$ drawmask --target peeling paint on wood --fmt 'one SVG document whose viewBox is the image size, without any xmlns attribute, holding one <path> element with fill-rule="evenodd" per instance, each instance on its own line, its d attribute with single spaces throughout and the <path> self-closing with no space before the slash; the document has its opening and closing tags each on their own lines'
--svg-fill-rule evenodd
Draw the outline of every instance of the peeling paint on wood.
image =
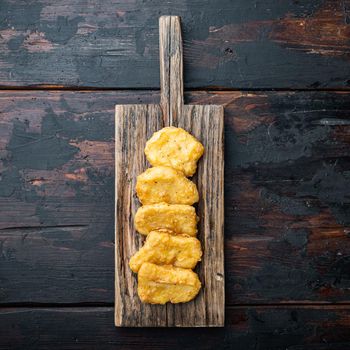
<svg viewBox="0 0 350 350">
<path fill-rule="evenodd" d="M 12 86 L 53 85 L 83 87 L 159 88 L 158 33 L 158 18 L 162 15 L 181 15 L 184 28 L 185 88 L 207 87 L 240 88 L 349 88 L 349 47 L 350 37 L 349 0 L 318 0 L 283 2 L 267 0 L 262 4 L 254 0 L 220 0 L 220 3 L 208 1 L 146 1 L 109 0 L 101 2 L 92 1 L 88 7 L 84 0 L 52 2 L 48 0 L 21 2 L 2 0 L 0 6 L 0 86 Z"/>
<path fill-rule="evenodd" d="M 350 175 L 348 126 L 336 122 L 349 120 L 350 110 L 349 93 L 323 92 L 266 92 L 262 93 L 224 92 L 193 92 L 184 96 L 187 104 L 221 104 L 225 106 L 225 222 L 226 296 L 227 306 L 242 303 L 318 302 L 349 301 L 349 260 L 350 204 L 349 199 Z M 2 91 L 0 95 L 0 170 L 0 250 L 1 302 L 113 302 L 114 182 L 114 105 L 132 103 L 159 103 L 159 95 L 155 92 L 33 92 Z M 16 147 L 29 142 L 29 147 L 38 147 L 30 156 L 33 160 L 18 156 Z M 318 122 L 324 119 L 329 120 L 327 124 Z"/>
<path fill-rule="evenodd" d="M 350 314 L 349 306 L 310 306 L 256 307 L 243 307 L 227 308 L 226 328 L 213 328 L 204 330 L 199 328 L 184 329 L 158 328 L 120 328 L 116 329 L 113 325 L 113 307 L 78 307 L 50 308 L 40 307 L 35 309 L 27 308 L 3 308 L 0 312 L 0 330 L 1 340 L 0 349 L 19 348 L 33 349 L 38 350 L 47 348 L 49 343 L 50 349 L 85 349 L 90 348 L 117 349 L 164 349 L 173 350 L 181 348 L 185 350 L 230 349 L 245 350 L 249 349 L 276 350 L 286 349 L 299 350 L 343 350 L 349 348 Z"/>
</svg>

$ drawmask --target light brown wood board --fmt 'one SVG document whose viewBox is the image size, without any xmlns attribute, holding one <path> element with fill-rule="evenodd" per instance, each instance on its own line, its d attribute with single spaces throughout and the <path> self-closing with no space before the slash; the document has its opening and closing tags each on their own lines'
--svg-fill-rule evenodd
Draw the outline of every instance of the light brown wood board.
<svg viewBox="0 0 350 350">
<path fill-rule="evenodd" d="M 224 327 L 224 279 L 224 145 L 223 134 L 224 120 L 223 107 L 216 105 L 185 105 L 183 99 L 183 69 L 182 44 L 180 18 L 175 16 L 162 16 L 159 21 L 160 43 L 160 64 L 161 98 L 160 105 L 116 105 L 115 132 L 115 281 L 115 326 L 136 327 Z M 196 137 L 205 146 L 205 153 L 198 163 L 198 169 L 192 179 L 197 185 L 200 197 L 197 207 L 197 213 L 200 219 L 198 226 L 198 234 L 203 250 L 202 260 L 195 269 L 202 283 L 202 288 L 198 296 L 191 302 L 180 304 L 153 305 L 141 303 L 137 293 L 137 275 L 130 270 L 128 263 L 131 256 L 143 245 L 144 237 L 135 231 L 133 219 L 140 204 L 135 192 L 136 177 L 150 166 L 144 154 L 145 143 L 155 131 L 170 125 L 183 128 Z"/>
</svg>

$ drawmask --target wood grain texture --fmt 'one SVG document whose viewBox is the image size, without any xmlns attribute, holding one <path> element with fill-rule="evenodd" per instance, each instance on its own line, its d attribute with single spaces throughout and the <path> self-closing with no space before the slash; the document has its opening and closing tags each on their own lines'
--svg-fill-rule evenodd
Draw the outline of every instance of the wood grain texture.
<svg viewBox="0 0 350 350">
<path fill-rule="evenodd" d="M 222 350 L 230 349 L 245 350 L 280 350 L 284 349 L 301 350 L 344 350 L 350 348 L 350 311 L 349 306 L 333 306 L 255 307 L 244 307 L 228 308 L 226 314 L 226 328 L 199 329 L 141 328 L 114 328 L 113 323 L 113 307 L 68 308 L 50 308 L 40 307 L 36 309 L 28 308 L 4 308 L 0 310 L 0 350 L 17 349 L 40 350 L 49 348 L 54 350 L 91 349 L 108 349 L 136 350 L 142 348 L 149 350 L 158 349 L 176 350 L 180 348 L 186 350 L 196 349 L 201 350 L 215 349 Z"/>
<path fill-rule="evenodd" d="M 152 1 L 136 0 L 90 0 L 88 7 L 85 0 L 63 0 L 56 2 L 49 0 L 35 0 L 27 1 L 1 0 L 0 5 L 0 86 L 52 86 L 139 88 L 159 88 L 158 16 L 173 14 L 183 18 L 184 34 L 185 88 L 203 88 L 214 87 L 243 89 L 250 88 L 349 88 L 350 67 L 349 62 L 349 0 L 325 0 L 287 1 L 265 0 L 263 4 L 253 0 L 224 0 L 212 1 L 194 0 L 170 1 L 156 0 Z"/>
<path fill-rule="evenodd" d="M 160 85 L 161 89 L 160 104 L 165 119 L 165 123 L 171 125 L 181 119 L 184 102 L 183 97 L 183 50 L 180 18 L 175 16 L 162 16 L 159 20 L 160 35 L 159 36 L 160 68 Z"/>
<path fill-rule="evenodd" d="M 184 95 L 186 103 L 199 105 L 220 104 L 225 106 L 225 278 L 227 305 L 266 303 L 315 303 L 350 302 L 349 286 L 350 232 L 349 170 L 350 100 L 349 92 L 192 92 Z M 51 91 L 0 91 L 0 279 L 0 303 L 113 303 L 114 296 L 114 104 L 159 104 L 158 92 L 130 91 L 89 92 Z"/>
<path fill-rule="evenodd" d="M 140 249 L 143 244 L 142 236 L 135 231 L 133 219 L 140 204 L 135 192 L 137 176 L 143 172 L 147 167 L 144 151 L 144 146 L 155 130 L 159 130 L 162 126 L 162 113 L 159 105 L 116 105 L 116 123 L 115 146 L 116 151 L 115 172 L 116 186 L 115 199 L 116 205 L 115 242 L 115 326 L 164 326 L 168 325 L 167 312 L 166 306 L 151 305 L 140 302 L 137 292 L 137 278 L 128 265 L 130 258 Z"/>
<path fill-rule="evenodd" d="M 74 88 L 129 88 L 134 91 L 86 92 L 0 91 L 0 349 L 140 349 L 183 349 L 341 350 L 349 348 L 349 305 L 324 306 L 325 303 L 350 303 L 349 188 L 350 97 L 346 92 L 268 92 L 261 89 L 349 89 L 349 0 L 267 1 L 246 0 L 192 1 L 97 0 L 28 1 L 2 0 L 0 4 L 0 87 Z M 185 96 L 188 104 L 225 104 L 225 268 L 227 305 L 249 304 L 227 308 L 225 329 L 117 329 L 113 325 L 113 313 L 112 305 L 114 298 L 114 105 L 132 103 L 159 104 L 158 33 L 157 18 L 163 14 L 176 14 L 183 18 L 184 36 L 185 88 L 208 90 L 193 91 Z M 261 90 L 261 92 L 210 92 L 214 88 Z"/>
<path fill-rule="evenodd" d="M 223 191 L 224 187 L 223 138 L 224 118 L 222 106 L 208 105 L 183 105 L 182 70 L 182 48 L 180 18 L 172 16 L 160 17 L 161 74 L 162 78 L 160 105 L 116 105 L 116 166 L 115 170 L 116 186 L 116 276 L 115 280 L 116 298 L 115 324 L 119 326 L 150 327 L 150 326 L 185 327 L 224 326 L 225 295 L 224 290 L 224 234 L 223 230 L 224 210 Z M 197 184 L 200 197 L 197 210 L 199 218 L 198 229 L 198 237 L 201 242 L 203 251 L 202 262 L 195 268 L 203 286 L 198 296 L 191 302 L 182 304 L 161 306 L 142 304 L 138 296 L 136 278 L 127 265 L 130 257 L 140 249 L 144 240 L 137 234 L 132 221 L 140 203 L 135 195 L 136 177 L 149 167 L 144 154 L 145 143 L 153 134 L 165 126 L 174 126 L 183 128 L 199 139 L 205 149 L 205 154 L 199 162 L 197 172 L 192 180 Z"/>
</svg>

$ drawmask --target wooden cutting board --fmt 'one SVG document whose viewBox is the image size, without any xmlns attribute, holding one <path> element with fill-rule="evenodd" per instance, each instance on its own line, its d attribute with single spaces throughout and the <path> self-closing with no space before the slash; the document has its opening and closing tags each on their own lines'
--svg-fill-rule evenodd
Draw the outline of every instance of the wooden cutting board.
<svg viewBox="0 0 350 350">
<path fill-rule="evenodd" d="M 183 62 L 180 17 L 164 16 L 159 19 L 160 45 L 160 64 L 161 98 L 160 105 L 116 105 L 115 132 L 115 301 L 115 325 L 131 327 L 191 327 L 224 326 L 224 233 L 223 229 L 224 219 L 224 170 L 223 131 L 224 119 L 222 106 L 212 105 L 184 105 L 183 96 Z M 154 132 L 166 126 L 182 127 L 196 137 L 205 146 L 205 153 L 198 163 L 198 169 L 192 180 L 197 184 L 200 197 L 197 210 L 200 220 L 198 226 L 198 237 L 202 243 L 203 253 L 202 260 L 195 269 L 202 283 L 202 288 L 198 296 L 191 302 L 180 304 L 153 305 L 141 303 L 137 293 L 137 275 L 132 272 L 128 265 L 129 258 L 143 245 L 144 238 L 134 230 L 133 218 L 140 204 L 135 193 L 136 177 L 150 166 L 146 160 L 144 153 L 145 144 Z"/>
</svg>

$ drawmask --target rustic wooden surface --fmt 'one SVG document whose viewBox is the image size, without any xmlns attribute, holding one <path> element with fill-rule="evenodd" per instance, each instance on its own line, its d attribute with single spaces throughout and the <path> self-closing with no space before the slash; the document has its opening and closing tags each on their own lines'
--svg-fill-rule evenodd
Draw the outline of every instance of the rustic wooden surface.
<svg viewBox="0 0 350 350">
<path fill-rule="evenodd" d="M 338 306 L 260 307 L 249 306 L 243 307 L 227 308 L 226 328 L 181 328 L 115 328 L 113 322 L 113 307 L 77 307 L 51 308 L 39 307 L 34 310 L 30 308 L 3 308 L 0 312 L 0 333 L 1 339 L 0 350 L 17 349 L 26 349 L 30 350 L 53 349 L 61 350 L 84 349 L 138 349 L 142 348 L 147 350 L 160 349 L 176 350 L 180 348 L 185 350 L 232 349 L 242 350 L 251 349 L 257 349 L 280 350 L 284 349 L 297 350 L 343 350 L 349 348 L 349 307 Z"/>
<path fill-rule="evenodd" d="M 349 287 L 349 190 L 350 186 L 349 172 L 350 92 L 212 92 L 204 91 L 185 94 L 185 102 L 196 104 L 221 104 L 225 106 L 225 241 L 226 317 L 230 319 L 229 306 L 241 305 L 244 313 L 255 305 L 272 304 L 289 305 L 284 318 L 291 321 L 279 329 L 280 314 L 261 322 L 244 318 L 243 332 L 236 336 L 236 330 L 197 334 L 205 348 L 205 339 L 211 344 L 216 341 L 222 349 L 231 342 L 246 344 L 248 349 L 258 346 L 262 349 L 271 349 L 268 342 L 278 334 L 277 349 L 307 342 L 303 349 L 310 349 L 312 344 L 324 344 L 323 349 L 343 349 L 349 333 L 349 324 L 342 321 L 341 326 L 318 305 L 325 303 L 346 303 L 338 308 L 345 314 L 340 319 L 348 319 Z M 84 335 L 91 346 L 102 341 L 130 348 L 142 340 L 160 347 L 175 346 L 175 339 L 191 335 L 193 330 L 174 331 L 174 337 L 166 338 L 156 331 L 147 330 L 141 339 L 131 331 L 125 339 L 117 330 L 108 336 L 104 333 L 106 323 L 113 329 L 114 266 L 114 104 L 141 103 L 158 103 L 158 92 L 137 91 L 110 92 L 28 91 L 1 91 L 0 96 L 0 138 L 1 142 L 0 223 L 1 258 L 0 271 L 0 298 L 3 314 L 0 328 L 3 332 L 0 343 L 6 349 L 9 342 L 21 347 L 34 334 L 46 331 L 45 338 L 33 337 L 33 347 L 56 344 L 58 327 L 67 347 L 85 348 L 74 341 Z M 84 333 L 79 326 L 72 328 L 69 313 L 59 309 L 51 316 L 57 326 L 49 327 L 42 313 L 35 305 L 44 307 L 80 306 L 89 317 L 77 317 L 76 324 L 84 322 L 89 331 Z M 298 311 L 305 303 L 313 305 L 318 316 L 307 321 L 302 317 L 296 325 L 287 315 Z M 92 306 L 110 306 L 109 315 L 102 325 Z M 267 311 L 273 313 L 274 308 L 266 306 Z M 15 308 L 27 306 L 27 311 Z"/>
<path fill-rule="evenodd" d="M 211 349 L 236 349 L 342 350 L 350 347 L 350 312 L 349 237 L 350 227 L 349 174 L 350 95 L 345 90 L 349 85 L 349 1 L 332 0 L 288 1 L 176 1 L 89 1 L 26 1 L 4 0 L 0 2 L 0 84 L 20 91 L 0 90 L 0 349 L 35 349 L 138 348 L 163 349 L 188 348 Z M 113 324 L 114 286 L 114 104 L 159 104 L 158 16 L 168 13 L 182 15 L 184 31 L 185 88 L 203 88 L 185 94 L 185 103 L 225 105 L 225 224 L 226 327 L 222 329 L 116 329 Z M 63 87 L 126 88 L 131 90 L 95 91 L 34 91 L 33 85 L 44 90 Z M 212 91 L 215 86 L 229 91 Z"/>
<path fill-rule="evenodd" d="M 116 248 L 115 254 L 116 264 L 116 326 L 169 326 L 224 326 L 224 292 L 223 217 L 224 213 L 223 192 L 223 112 L 221 106 L 184 106 L 182 115 L 172 125 L 183 127 L 196 137 L 200 139 L 206 149 L 206 153 L 198 164 L 198 168 L 194 178 L 201 196 L 197 211 L 200 220 L 198 224 L 199 237 L 203 250 L 202 261 L 197 265 L 196 270 L 202 283 L 201 291 L 194 301 L 183 304 L 162 306 L 146 305 L 140 302 L 137 293 L 137 279 L 128 266 L 129 258 L 138 251 L 144 243 L 144 239 L 135 231 L 132 219 L 140 205 L 135 193 L 136 177 L 149 167 L 144 155 L 144 145 L 154 132 L 170 124 L 164 124 L 161 110 L 158 105 L 117 105 L 116 110 Z"/>
<path fill-rule="evenodd" d="M 184 106 L 183 77 L 183 44 L 180 18 L 176 16 L 162 16 L 159 20 L 159 39 L 160 83 L 160 104 L 163 114 L 164 122 L 168 125 L 173 125 L 181 121 Z"/>
<path fill-rule="evenodd" d="M 224 205 L 224 185 L 223 140 L 224 122 L 223 107 L 219 105 L 183 105 L 182 44 L 180 19 L 175 16 L 162 16 L 159 21 L 160 41 L 161 92 L 160 105 L 150 104 L 142 104 L 116 105 L 115 136 L 116 221 L 115 225 L 115 326 L 142 327 L 209 327 L 224 327 L 225 301 L 224 278 L 224 239 L 223 235 Z M 144 154 L 144 146 L 154 132 L 169 125 L 184 128 L 204 144 L 205 153 L 198 163 L 198 168 L 192 179 L 197 185 L 201 200 L 197 203 L 198 227 L 198 237 L 201 242 L 203 253 L 202 259 L 195 269 L 202 283 L 201 291 L 193 301 L 182 304 L 161 306 L 149 305 L 140 302 L 137 291 L 137 279 L 128 266 L 129 259 L 143 246 L 144 240 L 135 230 L 133 219 L 140 204 L 135 192 L 137 176 L 150 167 Z"/>
<path fill-rule="evenodd" d="M 225 104 L 225 228 L 227 304 L 295 302 L 350 302 L 348 270 L 349 240 L 349 165 L 350 93 L 324 92 L 194 92 L 186 95 L 187 104 Z M 114 195 L 114 104 L 155 103 L 160 100 L 157 92 L 86 92 L 2 91 L 0 95 L 1 169 L 0 204 L 1 260 L 1 303 L 33 302 L 38 303 L 113 303 Z"/>
<path fill-rule="evenodd" d="M 348 89 L 350 84 L 349 45 L 350 0 L 297 0 L 291 1 L 259 0 L 184 0 L 180 1 L 146 0 L 107 0 L 103 1 L 69 0 L 32 0 L 28 1 L 0 0 L 0 85 L 7 86 L 57 85 L 61 86 L 137 88 L 159 88 L 158 19 L 161 15 L 177 15 L 183 18 L 185 70 L 185 88 L 215 87 L 241 89 L 246 88 L 334 88 Z"/>
</svg>

